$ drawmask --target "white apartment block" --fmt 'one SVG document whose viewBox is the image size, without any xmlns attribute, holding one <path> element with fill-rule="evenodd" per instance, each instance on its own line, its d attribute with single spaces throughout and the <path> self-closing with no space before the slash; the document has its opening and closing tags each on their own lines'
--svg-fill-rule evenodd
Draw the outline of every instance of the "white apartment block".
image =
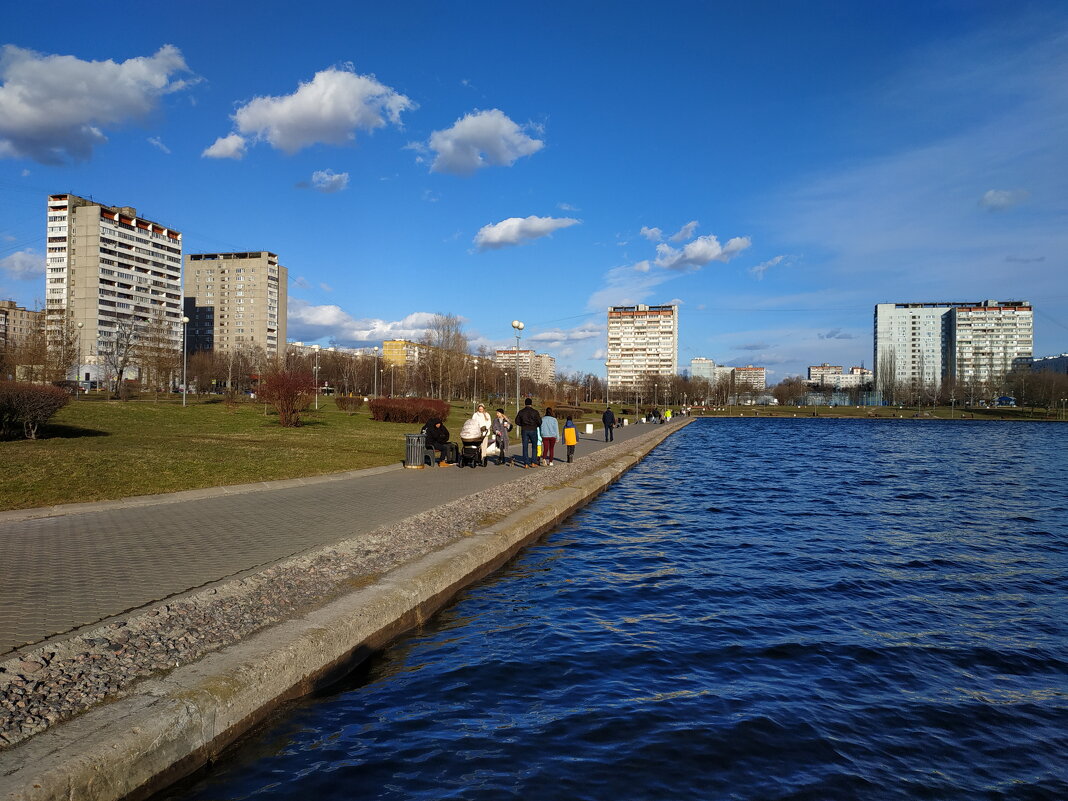
<svg viewBox="0 0 1068 801">
<path fill-rule="evenodd" d="M 50 194 L 47 204 L 46 306 L 46 323 L 53 332 L 67 322 L 77 331 L 78 353 L 77 379 L 96 382 L 107 377 L 103 356 L 115 347 L 116 334 L 125 328 L 159 322 L 168 328 L 175 349 L 180 349 L 182 336 L 181 296 L 182 234 L 173 228 L 139 217 L 134 208 L 108 206 L 70 194 Z"/>
<path fill-rule="evenodd" d="M 665 305 L 651 306 L 639 304 L 634 306 L 615 306 L 608 309 L 608 342 L 607 379 L 610 392 L 625 391 L 642 387 L 648 375 L 671 376 L 678 374 L 678 305 Z"/>
<path fill-rule="evenodd" d="M 715 375 L 715 369 L 717 366 L 715 361 L 704 357 L 696 357 L 691 359 L 690 366 L 690 375 L 692 379 L 703 379 L 710 382 L 714 381 Z"/>
<path fill-rule="evenodd" d="M 527 378 L 539 384 L 555 384 L 556 378 L 556 366 L 555 357 L 547 354 L 539 354 L 532 350 L 511 348 L 513 349 L 496 349 L 494 357 L 494 364 L 500 369 L 509 371 L 514 375 L 517 368 L 521 378 Z"/>
<path fill-rule="evenodd" d="M 763 391 L 766 387 L 766 368 L 749 365 L 744 367 L 735 367 L 732 372 L 734 379 L 735 392 L 754 391 Z"/>
<path fill-rule="evenodd" d="M 187 348 L 190 353 L 201 351 L 226 351 L 252 347 L 262 348 L 270 358 L 284 353 L 286 340 L 287 268 L 279 264 L 277 255 L 268 251 L 188 254 L 186 261 L 185 294 L 185 315 L 189 318 Z"/>
<path fill-rule="evenodd" d="M 39 324 L 42 313 L 19 306 L 12 300 L 2 300 L 0 304 L 0 350 L 4 350 L 14 348 L 25 342 L 34 332 Z"/>
<path fill-rule="evenodd" d="M 951 349 L 948 373 L 964 384 L 975 381 L 997 380 L 1015 369 L 1029 366 L 1033 356 L 1033 310 L 1029 303 L 1020 302 L 1000 303 L 991 299 L 975 305 L 964 305 L 953 308 L 950 320 Z"/>
<path fill-rule="evenodd" d="M 822 385 L 825 383 L 830 384 L 829 379 L 833 376 L 841 376 L 844 368 L 840 365 L 831 365 L 827 363 L 808 367 L 808 381 Z"/>
<path fill-rule="evenodd" d="M 1028 302 L 987 300 L 976 302 L 917 303 L 888 303 L 875 305 L 874 338 L 875 377 L 881 386 L 890 381 L 900 384 L 921 384 L 937 388 L 945 378 L 952 376 L 964 381 L 1003 376 L 1018 366 L 1027 364 L 1033 354 L 1033 310 Z"/>
</svg>

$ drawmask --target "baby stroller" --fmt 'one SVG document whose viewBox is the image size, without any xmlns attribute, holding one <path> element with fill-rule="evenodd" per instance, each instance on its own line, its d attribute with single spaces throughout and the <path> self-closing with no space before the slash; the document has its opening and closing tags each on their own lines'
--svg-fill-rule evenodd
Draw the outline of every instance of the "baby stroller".
<svg viewBox="0 0 1068 801">
<path fill-rule="evenodd" d="M 473 467 L 486 466 L 486 461 L 482 458 L 481 447 L 485 434 L 474 419 L 466 421 L 461 428 L 460 437 L 462 445 L 459 460 L 459 468 L 469 464 Z"/>
</svg>

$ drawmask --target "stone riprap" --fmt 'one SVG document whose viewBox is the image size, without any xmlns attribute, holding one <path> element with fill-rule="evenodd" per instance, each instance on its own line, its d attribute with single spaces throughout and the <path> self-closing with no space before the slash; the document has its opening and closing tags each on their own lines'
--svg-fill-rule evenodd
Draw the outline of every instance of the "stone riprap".
<svg viewBox="0 0 1068 801">
<path fill-rule="evenodd" d="M 549 488 L 572 482 L 618 458 L 620 450 L 629 450 L 654 437 L 657 441 L 678 425 L 647 429 L 614 447 L 607 447 L 569 463 L 557 462 L 553 467 L 522 471 L 505 468 L 512 480 L 351 539 L 280 562 L 264 569 L 118 619 L 28 651 L 0 663 L 0 750 L 8 749 L 42 731 L 102 703 L 124 697 L 142 679 L 159 676 L 237 642 L 259 630 L 321 606 L 343 594 L 369 584 L 390 571 L 445 546 L 491 520 L 492 510 L 512 511 L 530 503 Z"/>
</svg>

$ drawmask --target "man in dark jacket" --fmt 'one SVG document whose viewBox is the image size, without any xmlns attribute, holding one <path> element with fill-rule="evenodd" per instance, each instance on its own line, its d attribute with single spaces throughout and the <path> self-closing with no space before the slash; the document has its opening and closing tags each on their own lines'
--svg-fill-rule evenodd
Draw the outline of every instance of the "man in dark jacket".
<svg viewBox="0 0 1068 801">
<path fill-rule="evenodd" d="M 516 415 L 515 422 L 521 429 L 522 454 L 523 462 L 520 466 L 525 468 L 537 466 L 538 462 L 537 446 L 538 432 L 541 422 L 541 415 L 533 408 L 531 398 L 526 398 L 524 408 Z M 530 454 L 529 461 L 527 454 L 528 442 L 530 446 Z"/>
<path fill-rule="evenodd" d="M 439 456 L 439 466 L 444 467 L 449 466 L 447 461 L 451 447 L 449 440 L 449 430 L 439 418 L 431 418 L 423 428 L 421 433 L 425 435 L 426 448 L 438 452 Z"/>
<path fill-rule="evenodd" d="M 614 441 L 614 430 L 616 419 L 610 407 L 608 407 L 602 416 L 602 421 L 604 425 L 606 442 Z"/>
</svg>

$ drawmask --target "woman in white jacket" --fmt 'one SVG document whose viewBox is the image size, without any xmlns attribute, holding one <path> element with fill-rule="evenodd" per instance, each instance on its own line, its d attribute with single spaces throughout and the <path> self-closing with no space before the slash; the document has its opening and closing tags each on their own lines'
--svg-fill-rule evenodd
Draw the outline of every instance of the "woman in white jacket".
<svg viewBox="0 0 1068 801">
<path fill-rule="evenodd" d="M 486 453 L 489 446 L 493 441 L 492 428 L 492 418 L 486 410 L 484 404 L 479 403 L 471 419 L 476 421 L 482 434 L 481 455 L 483 462 L 486 460 Z"/>
</svg>

